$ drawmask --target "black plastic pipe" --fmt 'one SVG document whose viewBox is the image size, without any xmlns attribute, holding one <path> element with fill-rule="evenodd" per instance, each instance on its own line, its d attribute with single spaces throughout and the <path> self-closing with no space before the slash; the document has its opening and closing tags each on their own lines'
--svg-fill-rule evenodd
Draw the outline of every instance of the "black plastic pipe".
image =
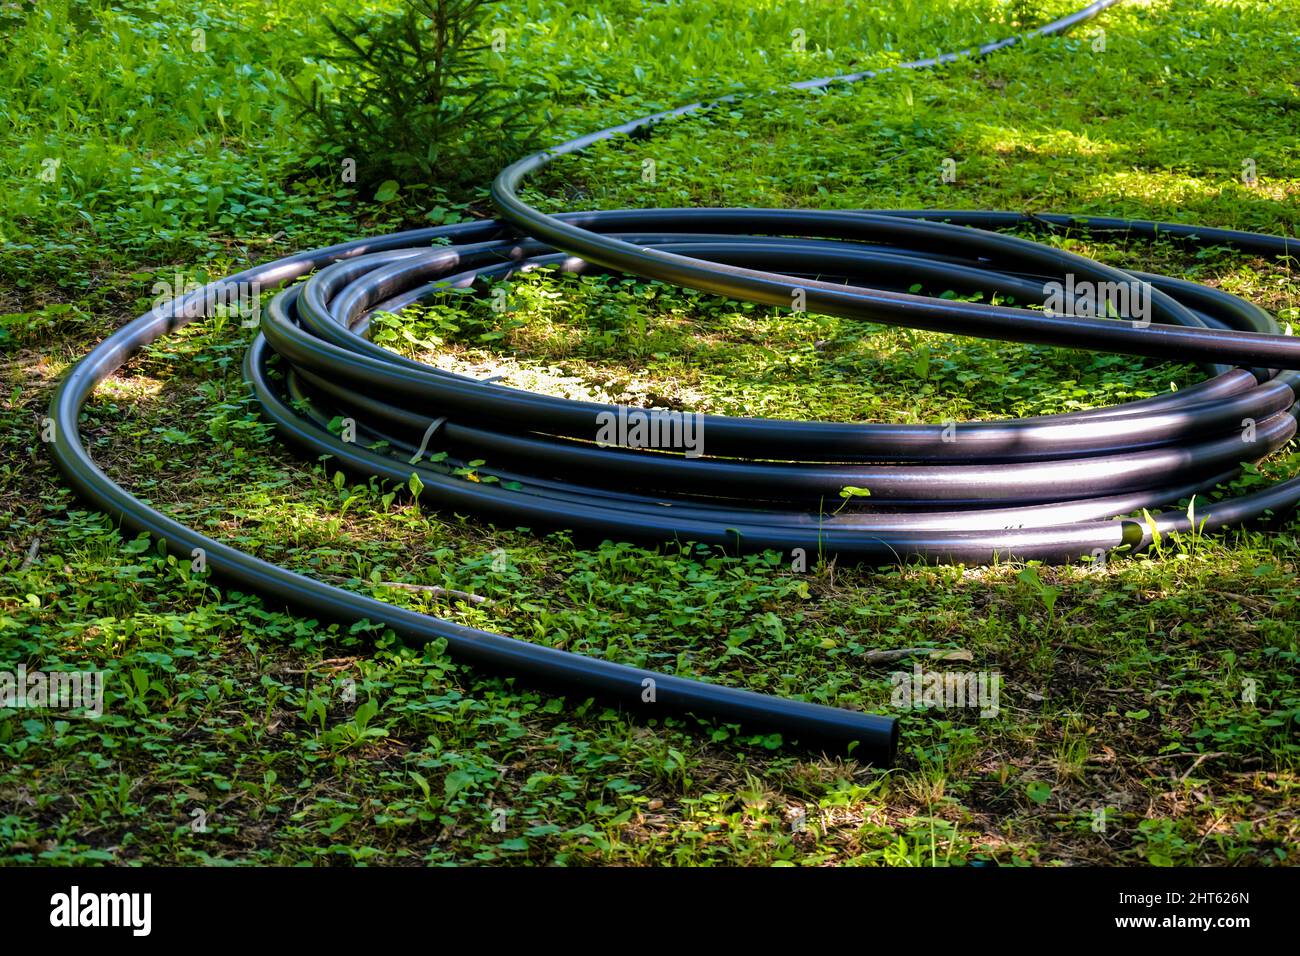
<svg viewBox="0 0 1300 956">
<path fill-rule="evenodd" d="M 481 631 L 394 606 L 279 568 L 184 526 L 131 495 L 96 467 L 80 438 L 77 416 L 96 385 L 149 343 L 209 312 L 207 303 L 235 288 L 284 289 L 268 302 L 244 372 L 266 415 L 289 441 L 356 472 L 403 483 L 415 472 L 424 484 L 423 501 L 509 525 L 564 528 L 592 538 L 694 541 L 731 549 L 774 549 L 881 562 L 918 558 L 972 562 L 1016 557 L 1060 561 L 1148 547 L 1154 533 L 1228 527 L 1295 507 L 1300 478 L 1249 495 L 1201 503 L 1200 497 L 1289 441 L 1295 432 L 1296 373 L 1300 348 L 1264 311 L 1231 295 L 1178 279 L 1117 270 L 1060 250 L 989 230 L 1017 227 L 1228 245 L 1258 254 L 1293 255 L 1296 239 L 1114 218 L 957 211 L 831 211 L 748 209 L 623 210 L 545 215 L 516 194 L 522 179 L 558 157 L 708 106 L 698 102 L 577 139 L 509 166 L 492 186 L 502 218 L 356 240 L 246 270 L 142 315 L 97 346 L 63 379 L 51 403 L 56 461 L 78 493 L 134 530 L 147 531 L 187 558 L 199 548 L 213 572 L 267 597 L 340 621 L 370 620 L 417 644 L 443 638 L 454 656 L 532 681 L 601 697 L 643 714 L 692 713 L 755 729 L 774 729 L 805 746 L 889 763 L 898 741 L 896 720 L 649 672 Z M 371 314 L 393 312 L 536 267 L 634 275 L 784 308 L 798 297 L 809 311 L 944 332 L 1197 362 L 1210 377 L 1178 393 L 1087 412 L 944 427 L 804 422 L 705 416 L 568 401 L 455 375 L 395 355 L 367 340 Z M 1151 309 L 1139 322 L 1062 314 L 912 295 L 912 285 L 1046 302 L 1046 282 L 1067 278 L 1141 288 Z M 654 449 L 608 446 L 600 428 L 636 415 L 674 435 Z M 900 67 L 923 68 L 996 51 L 1020 40 L 1016 37 Z M 1058 34 L 1117 2 L 1103 0 L 1030 34 Z M 356 441 L 343 441 L 327 424 L 340 415 L 356 422 Z M 861 73 L 793 84 L 804 90 L 869 78 Z M 867 486 L 873 497 L 843 508 L 844 486 Z M 453 472 L 477 458 L 487 462 L 475 482 Z M 1160 510 L 1196 495 L 1196 512 Z M 1122 516 L 1154 508 L 1150 521 Z"/>
</svg>

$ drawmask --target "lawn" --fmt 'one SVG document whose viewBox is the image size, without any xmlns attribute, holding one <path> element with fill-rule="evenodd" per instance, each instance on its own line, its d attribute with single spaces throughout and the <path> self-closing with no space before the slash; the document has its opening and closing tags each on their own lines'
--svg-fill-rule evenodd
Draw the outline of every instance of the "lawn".
<svg viewBox="0 0 1300 956">
<path fill-rule="evenodd" d="M 786 554 L 732 556 L 686 542 L 649 549 L 615 541 L 580 548 L 566 534 L 487 526 L 293 455 L 260 417 L 239 369 L 251 333 L 236 322 L 198 323 L 148 348 L 93 396 L 82 428 L 98 462 L 119 482 L 179 520 L 259 556 L 351 589 L 467 624 L 609 660 L 901 718 L 903 746 L 892 769 L 803 752 L 780 739 L 687 718 L 639 721 L 592 701 L 554 696 L 454 662 L 440 645 L 405 648 L 383 629 L 318 622 L 205 578 L 76 500 L 53 465 L 39 435 L 52 387 L 72 362 L 167 289 L 350 237 L 489 215 L 488 179 L 360 188 L 302 137 L 284 93 L 291 78 L 329 73 L 313 59 L 328 39 L 317 14 L 251 0 L 50 3 L 0 5 L 0 653 L 4 668 L 107 670 L 105 713 L 93 721 L 40 710 L 0 709 L 0 863 L 214 863 L 867 865 L 1290 864 L 1298 860 L 1300 521 L 1173 542 L 1096 566 L 792 566 Z M 528 193 L 545 210 L 699 205 L 989 209 L 1110 214 L 1300 235 L 1300 0 L 1127 2 L 1072 34 L 928 72 L 897 72 L 829 91 L 748 98 L 552 164 Z M 536 273 L 516 284 L 508 316 L 478 301 L 375 328 L 377 341 L 426 361 L 558 395 L 734 415 L 932 423 L 1059 412 L 1151 396 L 1198 381 L 1192 366 L 855 324 L 636 281 Z M 545 89 L 544 141 L 554 142 L 695 98 L 879 66 L 1009 34 L 1079 6 L 1078 0 L 921 0 L 883 4 L 749 0 L 506 0 L 495 9 L 501 77 Z M 1075 233 L 1047 240 L 1110 264 L 1189 278 L 1234 292 L 1300 325 L 1300 273 L 1290 264 L 1209 248 L 1103 242 Z M 931 648 L 926 667 L 1001 674 L 999 712 L 892 707 L 892 674 L 912 668 L 880 651 Z M 1300 457 L 1291 445 L 1239 478 L 1238 489 L 1298 471 Z M 327 1 L 312 9 L 350 11 L 384 4 Z"/>
</svg>

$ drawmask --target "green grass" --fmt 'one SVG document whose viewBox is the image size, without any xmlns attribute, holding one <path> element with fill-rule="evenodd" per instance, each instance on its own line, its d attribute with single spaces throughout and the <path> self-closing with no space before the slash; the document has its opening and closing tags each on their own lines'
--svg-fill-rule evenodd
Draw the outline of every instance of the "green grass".
<svg viewBox="0 0 1300 956">
<path fill-rule="evenodd" d="M 724 556 L 690 546 L 577 548 L 565 535 L 501 528 L 424 508 L 281 448 L 238 376 L 248 330 L 194 326 L 153 346 L 95 393 L 82 429 L 103 468 L 173 516 L 252 553 L 383 599 L 559 648 L 809 700 L 885 713 L 895 664 L 875 663 L 873 651 L 922 646 L 964 654 L 927 667 L 1002 673 L 1001 713 L 905 711 L 899 766 L 886 771 L 783 749 L 781 741 L 687 719 L 639 723 L 590 702 L 537 693 L 451 662 L 440 647 L 400 648 L 383 632 L 325 624 L 213 584 L 75 501 L 37 436 L 51 387 L 70 361 L 151 302 L 154 281 L 224 276 L 253 261 L 359 234 L 488 212 L 484 197 L 409 182 L 387 203 L 355 193 L 296 139 L 279 92 L 323 38 L 313 18 L 258 3 L 166 0 L 146 8 L 104 2 L 0 9 L 0 348 L 4 348 L 0 459 L 0 646 L 6 666 L 109 669 L 107 713 L 96 722 L 33 710 L 0 710 L 0 860 L 12 863 L 252 862 L 762 864 L 1290 864 L 1297 856 L 1297 523 L 1183 542 L 1097 567 L 791 567 L 787 555 Z M 548 208 L 717 204 L 857 208 L 945 206 L 1113 213 L 1297 234 L 1300 179 L 1297 1 L 1189 4 L 1128 4 L 1077 34 L 928 74 L 893 75 L 842 90 L 750 100 L 558 163 L 531 188 Z M 656 285 L 536 275 L 512 284 L 509 314 L 461 298 L 410 326 L 417 342 L 380 323 L 382 341 L 445 366 L 508 373 L 506 381 L 552 392 L 731 414 L 908 422 L 1039 414 L 1147 396 L 1197 380 L 1186 366 L 881 328 L 748 306 Z M 550 130 L 555 140 L 699 96 L 885 64 L 1006 33 L 1017 11 L 1034 23 L 1075 3 L 872 3 L 505 3 L 506 68 L 544 77 L 552 91 Z M 1300 281 L 1287 264 L 1166 244 L 1133 247 L 1074 236 L 1055 240 L 1105 262 L 1195 278 L 1237 292 L 1295 323 Z M 1240 480 L 1241 487 L 1297 471 L 1291 447 Z M 490 599 L 457 602 L 408 585 L 439 585 Z M 39 178 L 45 159 L 60 160 L 53 183 Z M 943 160 L 956 160 L 957 182 L 941 181 Z M 1257 185 L 1242 182 L 1243 160 L 1255 161 Z"/>
</svg>

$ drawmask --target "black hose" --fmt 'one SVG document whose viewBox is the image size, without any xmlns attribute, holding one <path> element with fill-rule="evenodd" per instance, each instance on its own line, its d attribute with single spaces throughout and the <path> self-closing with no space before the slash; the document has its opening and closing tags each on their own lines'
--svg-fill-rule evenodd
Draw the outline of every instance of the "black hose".
<svg viewBox="0 0 1300 956">
<path fill-rule="evenodd" d="M 521 160 L 500 173 L 491 191 L 503 218 L 407 232 L 306 252 L 246 271 L 153 310 L 107 338 L 71 371 L 53 396 L 54 456 L 75 489 L 95 505 L 187 557 L 200 548 L 214 572 L 270 597 L 346 622 L 369 619 L 416 643 L 443 638 L 452 654 L 512 674 L 597 695 L 646 713 L 687 712 L 781 732 L 802 744 L 888 763 L 897 744 L 896 720 L 661 675 L 468 628 L 330 586 L 247 555 L 183 526 L 132 496 L 95 467 L 77 432 L 78 413 L 95 386 L 144 345 L 210 311 L 233 288 L 273 288 L 314 272 L 270 299 L 244 372 L 266 414 L 288 439 L 351 470 L 403 483 L 418 473 L 425 501 L 502 523 L 651 542 L 671 540 L 887 562 L 916 557 L 967 562 L 1035 558 L 1057 562 L 1147 547 L 1156 533 L 1238 525 L 1300 501 L 1300 478 L 1186 511 L 1158 511 L 1209 491 L 1288 442 L 1295 432 L 1296 381 L 1300 347 L 1266 312 L 1231 295 L 1186 281 L 1114 269 L 1048 246 L 990 231 L 1014 226 L 1141 238 L 1168 237 L 1280 256 L 1295 252 L 1295 239 L 1123 219 L 985 212 L 668 209 L 542 214 L 517 197 L 520 181 L 555 158 L 708 105 L 699 103 L 602 131 Z M 559 399 L 460 376 L 397 356 L 367 340 L 369 318 L 537 266 L 640 276 L 768 305 L 952 333 L 1190 361 L 1206 368 L 1208 380 L 1173 394 L 1094 411 L 944 427 L 778 421 L 623 408 Z M 1067 278 L 1077 286 L 1131 290 L 1148 308 L 1117 320 L 927 297 L 906 292 L 916 283 L 1048 305 L 1048 282 Z M 1057 34 L 1117 2 L 1103 0 L 1034 32 Z M 1004 48 L 1015 38 L 903 66 L 919 68 Z M 845 486 L 869 488 L 869 505 L 840 506 Z M 865 73 L 794 84 L 808 88 L 869 78 Z M 328 424 L 339 417 L 355 422 L 355 434 L 335 436 Z M 1116 517 L 1155 508 L 1149 520 Z M 466 477 L 467 461 L 488 461 Z"/>
</svg>

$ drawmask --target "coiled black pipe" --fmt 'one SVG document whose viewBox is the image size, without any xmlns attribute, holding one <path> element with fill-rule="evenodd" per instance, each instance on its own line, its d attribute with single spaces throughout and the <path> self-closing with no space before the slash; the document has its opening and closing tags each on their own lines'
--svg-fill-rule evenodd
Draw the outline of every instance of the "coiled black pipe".
<svg viewBox="0 0 1300 956">
<path fill-rule="evenodd" d="M 641 712 L 681 711 L 779 731 L 805 745 L 887 763 L 897 744 L 895 720 L 658 674 L 507 638 L 396 607 L 287 571 L 189 529 L 135 498 L 96 467 L 79 438 L 78 413 L 95 386 L 144 345 L 202 315 L 234 285 L 273 288 L 315 271 L 270 300 L 244 372 L 266 414 L 290 441 L 353 470 L 401 482 L 418 473 L 429 501 L 501 522 L 650 541 L 681 539 L 733 548 L 781 549 L 890 562 L 908 557 L 981 562 L 1004 557 L 1061 561 L 1149 544 L 1154 533 L 1239 524 L 1300 501 L 1300 478 L 1254 494 L 1138 521 L 1116 517 L 1201 495 L 1290 440 L 1295 431 L 1295 384 L 1300 348 L 1264 311 L 1231 295 L 1181 280 L 1113 269 L 1072 254 L 987 230 L 1016 226 L 1213 243 L 1282 257 L 1296 248 L 1287 238 L 1132 220 L 982 212 L 672 209 L 543 214 L 518 199 L 520 181 L 555 158 L 706 106 L 698 103 L 586 136 L 522 160 L 503 171 L 492 188 L 502 218 L 347 242 L 256 267 L 154 309 L 107 338 L 68 374 L 53 397 L 54 456 L 73 487 L 93 504 L 187 557 L 200 549 L 212 570 L 255 591 L 330 618 L 381 623 L 411 642 L 445 639 L 452 654 L 506 673 L 599 695 Z M 680 415 L 622 410 L 679 433 L 659 448 L 608 447 L 599 429 L 621 410 L 535 394 L 434 369 L 390 353 L 366 339 L 369 317 L 540 265 L 651 278 L 786 308 L 798 296 L 809 311 L 946 332 L 1200 362 L 1211 377 L 1178 393 L 1106 409 L 1014 421 L 971 423 L 956 428 L 799 422 L 705 416 L 690 422 L 704 446 L 689 447 Z M 911 295 L 913 283 L 1044 302 L 1047 281 L 1068 275 L 1078 283 L 1140 283 L 1151 310 L 1139 321 L 1080 317 Z M 849 485 L 870 488 L 872 505 L 828 515 L 823 504 Z M 1057 34 L 1117 2 L 1103 0 L 1034 32 Z M 1001 49 L 1012 39 L 903 66 L 920 68 Z M 356 422 L 355 441 L 334 435 L 327 425 L 341 415 Z M 868 78 L 864 73 L 794 84 L 806 89 Z M 489 461 L 470 481 L 453 470 L 476 458 Z"/>
</svg>

